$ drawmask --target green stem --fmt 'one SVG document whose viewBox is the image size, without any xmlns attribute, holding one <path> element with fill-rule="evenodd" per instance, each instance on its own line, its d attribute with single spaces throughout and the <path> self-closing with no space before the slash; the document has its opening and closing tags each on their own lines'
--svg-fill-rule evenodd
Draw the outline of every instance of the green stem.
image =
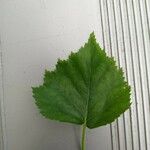
<svg viewBox="0 0 150 150">
<path fill-rule="evenodd" d="M 86 150 L 86 124 L 83 124 L 82 127 L 82 141 L 81 150 Z"/>
</svg>

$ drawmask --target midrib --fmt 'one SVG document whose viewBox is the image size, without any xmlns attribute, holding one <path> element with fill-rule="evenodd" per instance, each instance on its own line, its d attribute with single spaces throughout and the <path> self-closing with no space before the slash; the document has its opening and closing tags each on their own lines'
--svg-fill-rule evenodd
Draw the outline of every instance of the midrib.
<svg viewBox="0 0 150 150">
<path fill-rule="evenodd" d="M 90 73 L 89 82 L 88 91 L 87 98 L 86 111 L 84 122 L 85 126 L 87 122 L 88 112 L 88 110 L 90 98 L 91 92 L 90 94 L 91 88 L 91 81 L 92 73 L 91 75 L 92 69 L 92 64 L 91 66 L 92 62 L 92 56 L 91 56 L 90 69 Z"/>
</svg>

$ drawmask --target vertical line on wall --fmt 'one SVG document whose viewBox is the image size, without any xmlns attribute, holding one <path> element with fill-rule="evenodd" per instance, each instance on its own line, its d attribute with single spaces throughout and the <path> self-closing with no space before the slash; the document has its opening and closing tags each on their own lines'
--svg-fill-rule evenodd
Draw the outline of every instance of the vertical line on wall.
<svg viewBox="0 0 150 150">
<path fill-rule="evenodd" d="M 124 35 L 124 28 L 123 24 L 122 15 L 121 3 L 119 0 L 119 8 L 120 12 L 121 24 L 121 28 L 123 43 L 124 54 L 125 68 L 126 78 L 128 82 L 128 70 L 127 65 L 126 52 L 125 40 Z M 126 131 L 125 117 L 125 114 L 123 114 L 123 121 L 124 125 L 125 139 L 125 149 L 127 150 L 127 144 Z"/>
<path fill-rule="evenodd" d="M 119 6 L 121 14 L 121 23 L 122 31 L 123 45 L 125 53 L 124 57 L 125 56 L 124 60 L 125 58 L 125 67 L 127 82 L 128 80 L 128 71 L 126 57 L 126 52 L 125 48 L 126 50 L 124 36 L 124 32 L 122 20 L 122 11 L 120 6 L 120 2 L 119 5 Z M 119 67 L 121 66 L 120 63 L 120 56 L 119 52 L 118 39 L 117 27 L 116 20 L 116 15 L 114 5 L 114 1 L 112 1 L 113 7 L 114 18 L 115 26 L 115 32 L 117 44 L 117 53 L 118 57 Z M 123 113 L 123 119 L 124 129 L 125 143 L 125 150 L 127 150 L 127 143 L 126 128 L 125 120 L 125 116 Z M 133 136 L 131 136 L 132 138 L 131 140 L 133 141 Z M 132 121 L 131 123 L 131 129 L 132 127 Z M 132 133 L 130 134 L 132 135 Z M 132 129 L 131 130 L 132 132 Z"/>
<path fill-rule="evenodd" d="M 110 50 L 110 54 L 112 57 L 112 43 L 111 39 L 110 26 L 109 18 L 108 13 L 108 5 L 106 0 L 106 6 L 107 14 L 108 28 L 109 38 Z M 120 138 L 119 132 L 119 128 L 118 119 L 116 120 L 117 126 L 117 133 L 118 139 L 117 137 L 118 141 L 118 150 L 120 150 L 120 140 L 119 136 Z M 111 127 L 111 133 L 112 131 L 112 124 L 110 125 Z M 111 136 L 113 137 L 113 135 Z M 113 138 L 111 139 L 113 140 Z M 113 142 L 112 141 L 112 143 L 113 143 Z"/>
<path fill-rule="evenodd" d="M 2 90 L 3 92 L 2 82 L 3 78 L 2 80 L 2 57 L 1 44 L 1 40 L 0 42 L 0 149 L 3 149 L 3 145 L 4 141 L 3 136 L 3 130 L 2 125 L 3 127 L 2 122 L 2 101 L 3 97 Z"/>
<path fill-rule="evenodd" d="M 4 100 L 4 91 L 3 76 L 3 67 L 2 50 L 1 35 L 0 38 L 0 129 L 1 133 L 0 138 L 0 148 L 3 150 L 5 149 L 5 144 L 6 146 L 5 142 L 6 142 L 5 136 L 6 132 L 5 133 L 6 128 L 5 119 L 5 115 Z"/>
<path fill-rule="evenodd" d="M 101 6 L 101 2 L 100 1 L 102 0 L 99 0 L 99 4 L 100 8 L 99 6 L 100 12 L 100 17 L 101 23 L 102 33 L 103 47 L 105 50 L 105 43 L 104 32 L 103 21 L 102 10 Z"/>
<path fill-rule="evenodd" d="M 111 55 L 112 57 L 112 43 L 111 39 L 110 26 L 109 16 L 108 7 L 108 1 L 106 1 L 106 4 L 107 16 L 108 27 L 109 39 L 110 49 Z M 119 124 L 118 119 L 116 120 L 117 126 L 117 134 L 118 138 L 117 136 L 118 142 L 118 150 L 120 150 L 120 139 L 119 128 Z M 120 67 L 120 62 L 119 65 Z"/>
<path fill-rule="evenodd" d="M 135 14 L 135 8 L 133 0 L 132 1 L 132 5 L 134 18 L 135 32 L 135 36 L 136 34 L 135 38 L 137 46 L 138 62 L 139 71 L 140 79 L 139 77 L 140 87 L 141 92 L 142 104 L 143 117 L 144 127 L 144 134 L 146 150 L 147 150 L 147 143 L 146 128 L 146 121 L 144 107 L 145 107 L 144 104 L 143 89 L 142 82 L 141 67 L 141 63 L 139 51 L 138 37 L 137 32 L 136 18 L 134 17 L 136 17 Z"/>
<path fill-rule="evenodd" d="M 137 96 L 135 86 L 136 88 L 136 84 L 134 78 L 135 80 L 135 75 L 134 71 L 135 71 L 133 60 L 133 51 L 131 41 L 131 33 L 130 29 L 129 16 L 127 4 L 127 1 L 125 1 L 125 6 L 127 14 L 127 23 L 129 35 L 129 46 L 131 50 L 131 63 L 133 64 L 131 64 L 133 68 L 132 74 L 133 76 L 133 78 L 134 89 L 135 99 L 137 103 Z M 132 113 L 131 108 L 129 109 L 130 115 L 131 129 L 131 134 L 132 146 L 132 150 L 134 150 L 134 143 L 133 130 L 132 117 Z M 140 143 L 139 128 L 139 117 L 138 117 L 139 115 L 137 109 L 137 105 L 136 108 L 137 122 L 138 130 L 138 134 L 139 146 L 140 148 Z M 125 50 L 125 58 L 126 57 L 127 57 L 126 54 L 127 55 Z M 127 64 L 127 58 L 124 59 L 126 59 L 126 66 Z M 121 21 L 122 23 L 123 26 L 123 21 Z M 121 15 L 122 17 L 122 14 Z"/>
<path fill-rule="evenodd" d="M 102 32 L 103 46 L 105 50 L 105 44 L 104 31 L 103 22 L 102 9 L 101 4 L 101 0 L 99 0 L 99 4 L 100 8 L 99 6 L 100 10 L 100 14 L 101 24 Z M 112 124 L 110 124 L 110 128 L 111 140 L 111 149 L 114 150 L 113 145 L 113 137 L 112 128 Z"/>
<path fill-rule="evenodd" d="M 146 18 L 148 27 L 149 41 L 150 39 L 150 26 L 148 14 L 148 5 L 147 0 L 144 0 L 145 4 L 146 16 L 147 20 Z"/>
<path fill-rule="evenodd" d="M 41 6 L 42 9 L 46 9 L 46 0 L 40 0 Z"/>
<path fill-rule="evenodd" d="M 136 103 L 138 103 L 137 100 L 136 86 L 135 79 L 135 70 L 133 60 L 133 52 L 132 45 L 131 40 L 132 42 L 131 37 L 130 24 L 129 15 L 127 1 L 124 2 L 126 2 L 125 5 L 126 3 L 127 17 L 127 21 L 129 32 L 129 40 L 131 52 L 131 61 L 133 69 L 133 77 L 134 81 L 133 79 L 134 89 L 135 99 Z M 137 123 L 138 131 L 137 136 L 138 134 L 138 141 L 139 149 L 141 149 L 141 145 L 140 134 L 139 119 L 139 117 L 138 108 L 136 104 L 135 104 L 137 119 Z M 133 144 L 134 146 L 134 143 Z"/>
</svg>

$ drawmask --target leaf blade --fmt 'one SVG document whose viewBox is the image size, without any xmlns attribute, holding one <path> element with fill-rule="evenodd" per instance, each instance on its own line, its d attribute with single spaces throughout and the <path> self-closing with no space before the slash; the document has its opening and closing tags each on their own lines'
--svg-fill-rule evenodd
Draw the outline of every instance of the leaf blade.
<svg viewBox="0 0 150 150">
<path fill-rule="evenodd" d="M 122 69 L 118 68 L 117 67 L 113 58 L 109 58 L 104 51 L 101 49 L 96 41 L 94 33 L 92 33 L 87 43 L 82 47 L 81 47 L 77 53 L 72 53 L 67 60 L 59 60 L 54 71 L 51 72 L 47 71 L 45 72 L 44 81 L 43 85 L 39 87 L 33 89 L 33 95 L 40 110 L 43 115 L 48 118 L 51 119 L 78 124 L 85 124 L 89 128 L 93 128 L 104 125 L 113 121 L 122 113 L 130 107 L 130 87 L 127 83 L 124 78 Z"/>
</svg>

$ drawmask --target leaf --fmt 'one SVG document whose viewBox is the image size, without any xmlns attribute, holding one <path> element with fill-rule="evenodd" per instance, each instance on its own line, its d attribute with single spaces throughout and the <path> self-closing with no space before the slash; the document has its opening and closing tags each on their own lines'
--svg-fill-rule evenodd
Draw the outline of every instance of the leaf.
<svg viewBox="0 0 150 150">
<path fill-rule="evenodd" d="M 91 33 L 88 42 L 82 47 L 81 47 L 77 53 L 72 53 L 67 60 L 58 60 L 55 71 L 45 71 L 44 82 L 41 86 L 33 88 L 33 97 L 34 97 L 42 115 L 49 119 L 72 123 L 77 124 L 85 124 L 89 128 L 94 128 L 113 122 L 122 113 L 130 107 L 130 87 L 127 83 L 124 78 L 122 69 L 118 68 L 115 63 L 114 59 L 107 56 L 104 50 L 102 50 L 96 41 L 94 33 Z"/>
</svg>

